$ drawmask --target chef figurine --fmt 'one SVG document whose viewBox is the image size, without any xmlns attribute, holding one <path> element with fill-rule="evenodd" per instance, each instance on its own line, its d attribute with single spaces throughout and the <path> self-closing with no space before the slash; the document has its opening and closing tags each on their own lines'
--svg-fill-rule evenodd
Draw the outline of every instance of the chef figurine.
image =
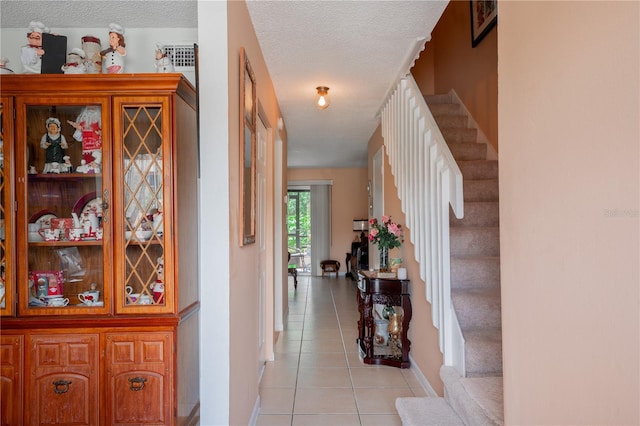
<svg viewBox="0 0 640 426">
<path fill-rule="evenodd" d="M 174 68 L 171 60 L 163 50 L 160 44 L 156 44 L 157 47 L 155 55 L 155 60 L 156 58 L 155 64 L 156 72 L 161 73 L 169 73 L 174 72 Z"/>
<path fill-rule="evenodd" d="M 42 56 L 46 53 L 42 48 L 42 33 L 48 33 L 51 31 L 42 22 L 36 21 L 31 21 L 29 25 L 29 31 L 27 34 L 28 44 L 22 47 L 21 52 L 21 59 L 23 66 L 23 72 L 26 74 L 40 74 L 41 72 Z"/>
<path fill-rule="evenodd" d="M 104 72 L 108 74 L 118 74 L 124 72 L 124 58 L 126 55 L 124 36 L 124 31 L 123 27 L 112 22 L 109 26 L 109 48 L 102 51 L 100 55 L 104 58 L 102 63 Z"/>
<path fill-rule="evenodd" d="M 157 260 L 157 265 L 156 269 L 157 273 L 157 277 L 156 282 L 152 284 L 154 304 L 163 304 L 164 302 L 165 285 L 164 284 L 164 258 L 160 256 Z"/>
<path fill-rule="evenodd" d="M 78 48 L 74 48 L 67 56 L 67 63 L 61 67 L 64 74 L 86 74 L 85 57 L 85 53 L 82 49 Z"/>
<path fill-rule="evenodd" d="M 45 150 L 45 165 L 42 173 L 59 173 L 59 165 L 64 163 L 64 151 L 69 147 L 65 138 L 60 132 L 61 126 L 60 120 L 54 117 L 49 117 L 46 122 L 47 133 L 42 136 L 41 140 L 40 147 Z"/>
</svg>

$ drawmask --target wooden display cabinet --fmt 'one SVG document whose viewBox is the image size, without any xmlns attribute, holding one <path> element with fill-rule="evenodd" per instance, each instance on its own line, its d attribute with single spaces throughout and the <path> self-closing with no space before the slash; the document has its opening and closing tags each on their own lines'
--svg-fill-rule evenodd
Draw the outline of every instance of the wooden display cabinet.
<svg viewBox="0 0 640 426">
<path fill-rule="evenodd" d="M 409 352 L 411 343 L 407 336 L 412 313 L 409 289 L 410 280 L 401 280 L 394 278 L 378 278 L 376 272 L 359 271 L 357 300 L 360 317 L 357 324 L 358 330 L 357 342 L 360 356 L 365 364 L 386 365 L 404 368 L 410 368 Z M 391 339 L 387 330 L 387 325 L 382 320 L 376 325 L 376 319 L 383 319 L 383 311 L 386 306 L 391 306 L 396 313 L 401 314 L 401 330 L 396 340 Z M 378 328 L 380 323 L 384 324 L 383 329 Z"/>
<path fill-rule="evenodd" d="M 0 310 L 3 333 L 2 387 L 12 391 L 2 397 L 0 411 L 6 413 L 17 391 L 26 411 L 25 424 L 189 424 L 198 421 L 198 381 L 174 374 L 179 365 L 198 366 L 198 347 L 176 350 L 181 342 L 197 342 L 199 310 L 198 271 L 197 166 L 198 162 L 196 92 L 180 73 L 163 74 L 91 75 L 4 75 L 0 76 L 2 137 L 0 179 L 0 261 L 5 296 L 0 294 Z M 4 364 L 16 344 L 25 356 L 24 365 Z"/>
</svg>

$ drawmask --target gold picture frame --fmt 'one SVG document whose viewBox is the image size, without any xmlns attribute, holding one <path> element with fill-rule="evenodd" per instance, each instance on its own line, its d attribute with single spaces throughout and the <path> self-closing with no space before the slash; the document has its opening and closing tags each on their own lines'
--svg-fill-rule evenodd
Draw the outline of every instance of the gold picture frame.
<svg viewBox="0 0 640 426">
<path fill-rule="evenodd" d="M 242 246 L 255 243 L 255 223 L 256 193 L 255 189 L 256 169 L 256 138 L 257 116 L 256 87 L 255 76 L 244 48 L 241 46 L 240 53 L 240 138 L 239 144 L 240 158 L 240 218 L 241 242 Z"/>
</svg>

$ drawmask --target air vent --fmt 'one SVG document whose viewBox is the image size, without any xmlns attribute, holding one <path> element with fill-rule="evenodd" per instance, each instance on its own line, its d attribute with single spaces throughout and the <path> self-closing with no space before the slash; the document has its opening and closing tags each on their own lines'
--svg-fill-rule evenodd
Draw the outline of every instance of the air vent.
<svg viewBox="0 0 640 426">
<path fill-rule="evenodd" d="M 163 50 L 171 60 L 176 71 L 190 71 L 195 70 L 195 55 L 194 44 L 166 44 L 163 46 Z"/>
</svg>

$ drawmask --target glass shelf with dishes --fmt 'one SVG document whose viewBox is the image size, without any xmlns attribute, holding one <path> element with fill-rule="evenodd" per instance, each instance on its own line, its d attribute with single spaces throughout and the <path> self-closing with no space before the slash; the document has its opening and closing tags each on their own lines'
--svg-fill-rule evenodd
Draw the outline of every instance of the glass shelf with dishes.
<svg viewBox="0 0 640 426">
<path fill-rule="evenodd" d="M 25 103 L 25 155 L 23 159 L 26 172 L 25 198 L 27 270 L 27 284 L 26 310 L 45 310 L 47 314 L 71 311 L 75 308 L 104 308 L 104 299 L 105 230 L 109 229 L 108 218 L 108 189 L 103 185 L 105 174 L 103 163 L 102 136 L 102 114 L 103 106 L 99 103 L 60 104 L 52 102 L 48 103 L 32 102 Z M 85 293 L 94 291 L 102 297 L 86 299 Z"/>
</svg>

